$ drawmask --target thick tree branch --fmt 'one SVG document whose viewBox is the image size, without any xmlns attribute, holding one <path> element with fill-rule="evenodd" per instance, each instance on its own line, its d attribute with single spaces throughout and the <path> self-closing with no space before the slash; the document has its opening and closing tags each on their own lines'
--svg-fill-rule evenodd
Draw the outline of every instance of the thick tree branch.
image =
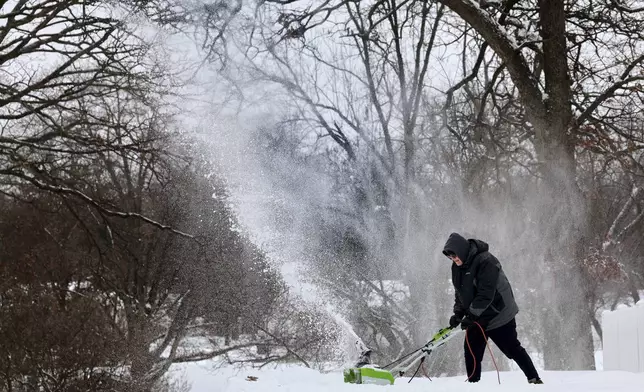
<svg viewBox="0 0 644 392">
<path fill-rule="evenodd" d="M 533 121 L 545 118 L 546 112 L 538 82 L 534 77 L 526 60 L 503 26 L 493 19 L 490 14 L 479 7 L 477 3 L 472 0 L 439 0 L 455 12 L 479 33 L 506 65 L 514 83 L 519 90 L 522 101 Z"/>
<path fill-rule="evenodd" d="M 31 183 L 40 189 L 48 191 L 56 194 L 73 196 L 93 206 L 98 210 L 107 215 L 122 218 L 136 218 L 154 226 L 162 230 L 166 230 L 179 235 L 199 242 L 193 235 L 180 231 L 172 227 L 163 224 L 138 213 L 115 211 L 107 208 L 100 203 L 78 190 L 62 186 L 51 185 L 24 174 L 16 172 L 12 172 L 11 175 L 21 178 Z"/>
</svg>

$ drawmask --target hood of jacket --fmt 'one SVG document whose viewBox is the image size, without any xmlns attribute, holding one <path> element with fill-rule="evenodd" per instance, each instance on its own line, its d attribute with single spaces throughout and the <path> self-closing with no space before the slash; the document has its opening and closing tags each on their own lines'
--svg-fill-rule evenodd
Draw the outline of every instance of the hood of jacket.
<svg viewBox="0 0 644 392">
<path fill-rule="evenodd" d="M 468 265 L 474 257 L 478 254 L 489 250 L 489 245 L 484 241 L 476 239 L 466 239 L 458 233 L 451 233 L 443 249 L 443 254 L 447 255 L 450 253 L 456 254 L 464 264 L 462 265 L 464 266 Z"/>
</svg>

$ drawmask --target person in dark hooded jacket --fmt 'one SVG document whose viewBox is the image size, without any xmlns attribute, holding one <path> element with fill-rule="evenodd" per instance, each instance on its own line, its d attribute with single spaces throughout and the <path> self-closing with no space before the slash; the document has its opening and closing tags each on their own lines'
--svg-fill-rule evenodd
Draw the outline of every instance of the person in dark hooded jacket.
<svg viewBox="0 0 644 392">
<path fill-rule="evenodd" d="M 457 233 L 451 233 L 444 247 L 443 254 L 452 260 L 452 280 L 455 290 L 454 313 L 449 322 L 453 328 L 460 324 L 462 329 L 466 330 L 465 359 L 469 382 L 479 382 L 481 374 L 481 364 L 485 351 L 487 338 L 491 339 L 508 358 L 513 359 L 525 374 L 530 384 L 543 384 L 530 357 L 517 338 L 515 317 L 519 310 L 510 284 L 497 258 L 490 253 L 488 244 L 483 241 L 475 239 L 467 239 Z"/>
</svg>

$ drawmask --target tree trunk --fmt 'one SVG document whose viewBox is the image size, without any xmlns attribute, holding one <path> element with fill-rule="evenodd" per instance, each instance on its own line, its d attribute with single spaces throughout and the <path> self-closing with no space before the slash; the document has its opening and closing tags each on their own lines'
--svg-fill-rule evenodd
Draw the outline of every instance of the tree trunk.
<svg viewBox="0 0 644 392">
<path fill-rule="evenodd" d="M 583 280 L 580 261 L 584 256 L 584 235 L 587 214 L 582 195 L 576 181 L 575 143 L 571 131 L 573 117 L 570 104 L 571 95 L 566 50 L 564 1 L 559 0 L 539 0 L 540 31 L 543 42 L 545 93 L 544 101 L 546 110 L 544 119 L 536 117 L 535 125 L 536 145 L 543 177 L 542 190 L 542 205 L 540 227 L 544 242 L 546 270 L 550 272 L 550 282 L 544 288 L 544 293 L 548 299 L 550 310 L 544 319 L 547 335 L 544 356 L 545 368 L 556 370 L 573 370 L 594 369 L 594 359 L 592 335 L 592 323 L 587 307 L 587 284 Z"/>
<path fill-rule="evenodd" d="M 543 179 L 541 186 L 539 209 L 539 228 L 543 241 L 541 246 L 544 251 L 542 269 L 544 276 L 543 282 L 544 306 L 543 320 L 544 331 L 547 335 L 544 350 L 544 360 L 546 369 L 557 370 L 575 370 L 594 369 L 594 354 L 592 336 L 592 320 L 588 307 L 587 294 L 588 283 L 584 281 L 580 262 L 584 256 L 584 233 L 587 215 L 582 194 L 576 183 L 574 145 L 568 137 L 569 131 L 566 117 L 570 118 L 567 114 L 553 110 L 547 121 L 535 124 L 538 151 Z"/>
</svg>

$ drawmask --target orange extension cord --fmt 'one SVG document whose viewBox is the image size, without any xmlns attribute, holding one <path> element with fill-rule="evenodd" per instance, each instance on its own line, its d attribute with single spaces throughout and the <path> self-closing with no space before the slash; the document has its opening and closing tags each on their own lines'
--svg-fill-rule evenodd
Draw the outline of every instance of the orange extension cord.
<svg viewBox="0 0 644 392">
<path fill-rule="evenodd" d="M 478 322 L 474 322 L 480 329 L 486 342 L 487 347 L 489 351 L 493 362 L 497 372 L 498 383 L 501 384 L 499 369 L 497 365 L 496 361 L 491 349 L 486 335 L 485 334 L 484 330 Z M 471 354 L 474 362 L 474 367 L 471 373 L 465 381 L 469 381 L 474 374 L 476 370 L 477 363 L 476 358 L 469 342 L 468 333 L 469 328 L 466 332 L 465 340 L 466 338 L 466 343 Z"/>
</svg>

